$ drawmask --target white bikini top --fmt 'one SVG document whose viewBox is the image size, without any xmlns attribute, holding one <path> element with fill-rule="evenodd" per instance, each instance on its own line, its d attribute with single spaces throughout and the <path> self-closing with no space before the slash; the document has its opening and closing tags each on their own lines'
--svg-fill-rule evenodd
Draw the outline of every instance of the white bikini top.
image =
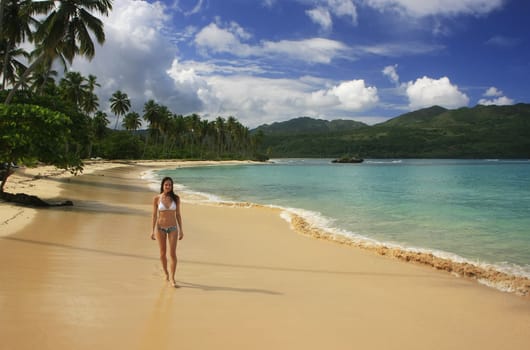
<svg viewBox="0 0 530 350">
<path fill-rule="evenodd" d="M 176 204 L 174 200 L 173 199 L 169 208 L 168 208 L 163 204 L 161 196 L 160 195 L 158 209 L 160 211 L 176 210 Z"/>
</svg>

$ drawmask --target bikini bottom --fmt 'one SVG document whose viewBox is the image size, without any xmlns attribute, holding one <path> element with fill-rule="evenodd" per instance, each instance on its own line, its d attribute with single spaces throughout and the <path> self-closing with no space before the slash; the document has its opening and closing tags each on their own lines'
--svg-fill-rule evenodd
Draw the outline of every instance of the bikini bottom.
<svg viewBox="0 0 530 350">
<path fill-rule="evenodd" d="M 169 234 L 174 231 L 177 231 L 177 226 L 170 226 L 166 228 L 158 227 L 158 231 L 159 230 L 164 233 Z"/>
</svg>

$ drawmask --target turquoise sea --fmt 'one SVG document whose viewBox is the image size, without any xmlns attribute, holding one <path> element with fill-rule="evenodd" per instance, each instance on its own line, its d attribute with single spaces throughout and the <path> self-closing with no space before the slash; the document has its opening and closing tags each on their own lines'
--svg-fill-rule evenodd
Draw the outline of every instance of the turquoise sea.
<svg viewBox="0 0 530 350">
<path fill-rule="evenodd" d="M 469 262 L 481 266 L 493 266 L 498 270 L 520 276 L 530 277 L 530 160 L 367 160 L 361 164 L 332 164 L 330 159 L 278 159 L 266 164 L 251 164 L 168 169 L 153 174 L 156 180 L 169 175 L 175 180 L 177 191 L 200 194 L 209 201 L 249 202 L 280 207 L 303 216 L 310 223 L 331 233 L 344 235 L 354 240 L 364 240 L 411 250 L 427 252 L 459 262 Z"/>
</svg>

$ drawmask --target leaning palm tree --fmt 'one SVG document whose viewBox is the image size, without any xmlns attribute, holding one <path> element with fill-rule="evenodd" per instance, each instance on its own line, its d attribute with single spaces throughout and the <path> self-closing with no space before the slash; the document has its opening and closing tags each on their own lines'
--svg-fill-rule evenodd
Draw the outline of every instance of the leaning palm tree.
<svg viewBox="0 0 530 350">
<path fill-rule="evenodd" d="M 2 79 L 0 83 L 0 89 L 4 90 L 6 85 L 15 81 L 16 79 L 16 72 L 24 71 L 27 67 L 17 58 L 20 57 L 24 59 L 22 60 L 26 60 L 31 56 L 23 49 L 19 48 L 15 48 L 9 49 L 9 45 L 5 42 L 0 42 L 0 55 L 1 57 L 0 62 Z"/>
<path fill-rule="evenodd" d="M 33 12 L 40 7 L 40 3 L 32 1 L 10 1 L 2 0 L 0 7 L 0 35 L 1 57 L 2 67 L 1 71 L 2 77 L 2 89 L 4 89 L 6 82 L 13 84 L 15 81 L 14 69 L 12 61 L 16 55 L 20 55 L 22 49 L 18 46 L 24 42 L 32 39 L 33 34 L 32 29 L 39 22 L 32 17 Z M 18 65 L 17 69 L 22 68 Z M 11 67 L 11 72 L 8 71 Z"/>
<path fill-rule="evenodd" d="M 111 103 L 110 107 L 112 112 L 117 116 L 116 121 L 114 129 L 117 129 L 119 118 L 122 115 L 126 114 L 131 107 L 131 103 L 129 99 L 127 94 L 117 90 L 111 97 L 109 100 Z"/>
<path fill-rule="evenodd" d="M 55 79 L 59 73 L 57 71 L 52 69 L 50 65 L 43 64 L 36 69 L 31 75 L 32 86 L 32 90 L 38 95 L 42 95 L 45 89 L 51 85 L 55 85 Z"/>
<path fill-rule="evenodd" d="M 99 44 L 103 44 L 105 40 L 102 21 L 91 13 L 95 12 L 106 16 L 112 8 L 112 0 L 64 0 L 62 1 L 32 1 L 32 3 L 39 3 L 39 7 L 34 13 L 49 13 L 33 35 L 34 42 L 39 51 L 39 55 L 35 58 L 19 80 L 13 87 L 4 103 L 9 103 L 20 86 L 29 76 L 34 69 L 45 60 L 53 60 L 61 55 L 71 64 L 76 54 L 91 59 L 95 56 L 95 49 L 92 36 L 96 39 Z"/>
</svg>

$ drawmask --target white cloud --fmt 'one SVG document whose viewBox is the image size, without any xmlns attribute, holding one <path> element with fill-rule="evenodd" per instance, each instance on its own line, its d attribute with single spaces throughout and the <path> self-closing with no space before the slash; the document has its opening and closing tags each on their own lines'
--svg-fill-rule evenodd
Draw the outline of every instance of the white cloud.
<svg viewBox="0 0 530 350">
<path fill-rule="evenodd" d="M 357 25 L 357 12 L 356 7 L 352 0 L 323 0 L 316 2 L 317 6 L 311 10 L 307 10 L 306 14 L 310 17 L 312 21 L 320 25 L 323 30 L 327 31 L 331 30 L 333 23 L 331 16 L 331 14 L 340 17 L 349 17 L 352 24 Z"/>
<path fill-rule="evenodd" d="M 480 99 L 478 103 L 478 104 L 485 105 L 510 105 L 514 104 L 514 100 L 509 98 L 505 96 L 503 96 L 493 99 Z"/>
<path fill-rule="evenodd" d="M 262 52 L 268 54 L 275 56 L 285 56 L 292 59 L 301 60 L 310 63 L 329 63 L 335 58 L 340 57 L 344 57 L 349 50 L 347 46 L 337 41 L 323 38 L 309 38 L 311 39 L 299 40 L 300 41 L 285 40 L 274 42 L 268 41 L 263 43 Z"/>
<path fill-rule="evenodd" d="M 435 105 L 441 106 L 447 108 L 456 108 L 468 105 L 469 101 L 468 96 L 460 91 L 456 85 L 453 85 L 447 77 L 443 77 L 439 79 L 433 79 L 425 76 L 418 79 L 414 82 L 410 82 L 406 83 L 406 93 L 409 99 L 409 108 L 412 110 L 428 107 Z"/>
<path fill-rule="evenodd" d="M 422 17 L 436 15 L 452 16 L 457 15 L 482 15 L 487 14 L 501 7 L 505 2 L 505 0 L 364 0 L 365 4 L 381 11 L 394 11 L 416 17 Z"/>
<path fill-rule="evenodd" d="M 195 38 L 195 43 L 199 49 L 206 53 L 208 51 L 216 53 L 229 52 L 235 55 L 245 57 L 251 55 L 255 52 L 255 49 L 241 42 L 241 39 L 245 39 L 249 36 L 233 25 L 228 29 L 222 29 L 215 23 L 211 23 L 198 32 Z"/>
<path fill-rule="evenodd" d="M 345 16 L 350 17 L 353 24 L 357 24 L 357 12 L 355 4 L 350 0 L 327 0 L 327 4 L 330 8 L 331 12 L 337 16 Z"/>
<path fill-rule="evenodd" d="M 354 51 L 357 51 L 362 54 L 369 54 L 381 56 L 394 57 L 398 57 L 408 55 L 419 55 L 423 54 L 432 53 L 444 49 L 444 46 L 437 44 L 426 44 L 419 42 L 399 42 L 395 43 L 390 43 L 376 44 L 365 46 L 358 46 L 353 48 Z"/>
<path fill-rule="evenodd" d="M 488 98 L 486 98 L 480 99 L 478 103 L 482 105 L 510 105 L 514 104 L 514 100 L 505 96 L 503 92 L 499 90 L 495 87 L 491 87 L 486 90 L 486 92 L 482 95 Z"/>
<path fill-rule="evenodd" d="M 494 97 L 502 96 L 503 94 L 503 92 L 499 90 L 495 87 L 489 87 L 484 94 L 484 96 L 491 97 L 496 96 Z"/>
<path fill-rule="evenodd" d="M 204 0 L 198 0 L 196 4 L 189 10 L 184 9 L 180 4 L 180 2 L 179 0 L 175 0 L 175 5 L 174 3 L 175 8 L 176 8 L 185 15 L 188 16 L 193 15 L 199 13 L 202 9 L 203 4 Z"/>
<path fill-rule="evenodd" d="M 351 80 L 332 87 L 326 90 L 320 90 L 312 93 L 309 105 L 317 107 L 331 107 L 338 109 L 349 111 L 361 111 L 374 106 L 379 100 L 376 87 L 366 87 L 364 80 Z"/>
<path fill-rule="evenodd" d="M 233 22 L 229 28 L 221 28 L 217 23 L 211 23 L 200 31 L 195 38 L 195 43 L 198 48 L 203 54 L 214 53 L 227 53 L 239 57 L 281 57 L 298 60 L 310 63 L 330 63 L 335 57 L 344 57 L 349 50 L 345 45 L 337 41 L 323 38 L 314 38 L 299 40 L 264 41 L 257 45 L 249 45 L 242 42 L 242 40 L 246 40 L 250 38 L 243 29 Z"/>
<path fill-rule="evenodd" d="M 395 84 L 399 84 L 399 76 L 397 72 L 397 64 L 394 65 L 388 66 L 387 66 L 383 69 L 382 73 L 389 78 L 391 82 Z"/>
<path fill-rule="evenodd" d="M 516 46 L 520 43 L 520 39 L 512 37 L 508 37 L 500 35 L 495 35 L 488 40 L 486 41 L 486 45 L 495 46 L 502 48 L 511 48 Z"/>
<path fill-rule="evenodd" d="M 331 17 L 331 16 L 328 10 L 322 7 L 318 7 L 311 10 L 307 10 L 306 13 L 311 19 L 314 22 L 319 25 L 322 29 L 322 30 L 327 31 L 331 30 L 333 23 Z"/>
</svg>

